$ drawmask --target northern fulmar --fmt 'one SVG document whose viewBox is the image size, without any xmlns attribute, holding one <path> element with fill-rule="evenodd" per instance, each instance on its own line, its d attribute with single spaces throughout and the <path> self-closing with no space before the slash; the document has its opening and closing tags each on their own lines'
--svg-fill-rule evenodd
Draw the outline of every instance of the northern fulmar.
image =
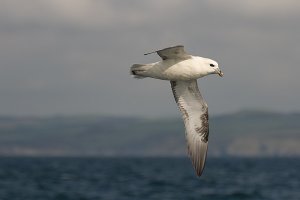
<svg viewBox="0 0 300 200">
<path fill-rule="evenodd" d="M 208 143 L 209 130 L 208 115 L 208 107 L 198 88 L 197 79 L 210 74 L 217 74 L 222 77 L 223 73 L 219 68 L 217 62 L 211 59 L 190 55 L 186 53 L 183 45 L 177 45 L 179 46 L 170 47 L 144 54 L 145 55 L 156 53 L 162 58 L 162 61 L 148 64 L 134 64 L 130 69 L 130 73 L 136 78 L 142 78 L 149 77 L 157 79 L 168 80 L 170 81 L 173 94 L 179 109 L 181 111 L 186 131 L 185 133 L 186 137 L 188 153 L 198 177 L 202 174 L 204 167 L 206 158 Z"/>
</svg>

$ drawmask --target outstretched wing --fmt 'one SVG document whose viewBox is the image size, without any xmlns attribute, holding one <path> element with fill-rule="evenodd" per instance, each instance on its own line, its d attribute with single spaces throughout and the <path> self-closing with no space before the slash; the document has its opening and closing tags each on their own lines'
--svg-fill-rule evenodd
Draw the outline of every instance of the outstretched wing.
<svg viewBox="0 0 300 200">
<path fill-rule="evenodd" d="M 204 168 L 206 158 L 208 143 L 209 128 L 208 119 L 208 108 L 206 103 L 202 97 L 198 89 L 197 80 L 193 80 L 189 81 L 171 81 L 171 85 L 174 97 L 181 113 L 183 118 L 186 130 L 186 138 L 188 149 L 188 153 L 192 161 L 195 170 L 197 175 L 200 176 Z"/>
<path fill-rule="evenodd" d="M 153 53 L 157 53 L 163 60 L 170 59 L 187 59 L 191 58 L 191 56 L 187 54 L 184 50 L 184 46 L 180 45 L 172 47 L 171 47 L 160 50 L 159 50 L 144 54 L 145 55 L 151 54 Z"/>
</svg>

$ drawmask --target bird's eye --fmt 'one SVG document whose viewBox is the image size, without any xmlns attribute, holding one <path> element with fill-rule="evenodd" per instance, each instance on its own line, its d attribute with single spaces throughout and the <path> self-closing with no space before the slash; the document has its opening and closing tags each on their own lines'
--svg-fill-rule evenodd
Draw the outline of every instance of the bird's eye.
<svg viewBox="0 0 300 200">
<path fill-rule="evenodd" d="M 212 67 L 216 66 L 214 64 L 210 64 L 211 68 Z"/>
</svg>

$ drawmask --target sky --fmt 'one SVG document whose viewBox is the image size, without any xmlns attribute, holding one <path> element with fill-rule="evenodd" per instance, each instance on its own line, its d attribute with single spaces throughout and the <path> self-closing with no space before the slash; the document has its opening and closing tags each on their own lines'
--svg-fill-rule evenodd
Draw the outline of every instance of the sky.
<svg viewBox="0 0 300 200">
<path fill-rule="evenodd" d="M 183 45 L 188 53 L 217 60 L 224 74 L 222 78 L 212 74 L 197 81 L 200 89 L 209 106 L 209 112 L 214 115 L 236 112 L 245 109 L 258 109 L 282 112 L 300 112 L 300 106 L 300 25 L 300 1 L 293 0 L 279 1 L 266 0 L 262 1 L 250 0 L 238 1 L 198 0 L 155 0 L 149 1 L 127 0 L 122 1 L 112 0 L 26 0 L 1 0 L 0 5 L 0 115 L 24 116 L 29 115 L 66 115 L 89 114 L 121 116 L 168 117 L 178 116 L 179 112 L 175 103 L 168 81 L 149 79 L 135 80 L 129 74 L 129 67 L 135 63 L 147 63 L 159 61 L 159 57 L 154 54 L 143 56 L 144 53 L 175 45 Z"/>
</svg>

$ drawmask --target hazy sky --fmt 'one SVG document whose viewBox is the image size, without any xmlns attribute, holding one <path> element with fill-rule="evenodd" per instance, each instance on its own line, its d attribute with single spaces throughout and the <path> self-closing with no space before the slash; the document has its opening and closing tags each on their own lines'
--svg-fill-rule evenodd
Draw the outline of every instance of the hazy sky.
<svg viewBox="0 0 300 200">
<path fill-rule="evenodd" d="M 224 74 L 223 79 L 215 75 L 208 76 L 198 81 L 201 91 L 209 106 L 210 113 L 219 114 L 252 108 L 288 112 L 300 111 L 300 1 L 293 0 L 279 1 L 266 0 L 222 1 L 212 0 L 196 1 L 162 0 L 142 1 L 134 0 L 126 1 L 108 0 L 104 1 L 86 0 L 1 0 L 0 5 L 0 115 L 102 114 L 116 115 L 171 116 L 179 115 L 170 87 L 169 82 L 151 79 L 135 80 L 129 74 L 129 68 L 132 64 L 154 62 L 160 59 L 156 54 L 144 56 L 143 53 L 182 43 L 188 53 L 217 60 Z"/>
</svg>

